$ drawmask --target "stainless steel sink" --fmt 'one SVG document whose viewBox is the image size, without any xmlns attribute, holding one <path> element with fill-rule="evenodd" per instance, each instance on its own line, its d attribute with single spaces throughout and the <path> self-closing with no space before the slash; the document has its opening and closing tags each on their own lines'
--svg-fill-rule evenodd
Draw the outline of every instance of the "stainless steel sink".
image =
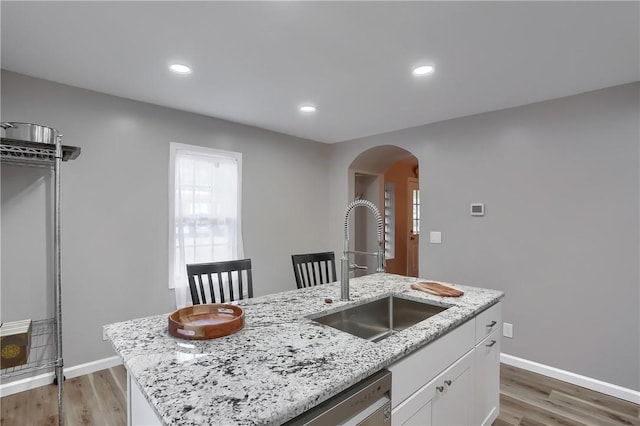
<svg viewBox="0 0 640 426">
<path fill-rule="evenodd" d="M 310 318 L 315 321 L 362 338 L 377 342 L 391 335 L 393 331 L 401 331 L 449 308 L 392 296 L 388 297 L 315 318 Z"/>
</svg>

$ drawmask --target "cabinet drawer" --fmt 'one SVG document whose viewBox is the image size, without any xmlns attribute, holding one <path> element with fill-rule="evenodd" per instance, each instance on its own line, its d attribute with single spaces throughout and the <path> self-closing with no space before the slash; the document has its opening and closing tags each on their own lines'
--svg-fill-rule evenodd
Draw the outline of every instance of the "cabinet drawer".
<svg viewBox="0 0 640 426">
<path fill-rule="evenodd" d="M 431 380 L 456 360 L 473 348 L 475 327 L 474 321 L 470 320 L 425 346 L 410 354 L 388 367 L 393 374 L 392 387 L 392 407 L 396 406 Z"/>
<path fill-rule="evenodd" d="M 500 302 L 486 310 L 478 315 L 475 320 L 475 344 L 479 343 L 486 338 L 493 332 L 501 329 L 502 325 L 501 320 L 501 314 L 502 302 Z"/>
</svg>

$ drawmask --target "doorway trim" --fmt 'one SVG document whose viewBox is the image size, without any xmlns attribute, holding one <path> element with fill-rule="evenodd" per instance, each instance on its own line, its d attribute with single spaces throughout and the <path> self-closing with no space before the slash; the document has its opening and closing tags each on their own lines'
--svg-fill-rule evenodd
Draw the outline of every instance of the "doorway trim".
<svg viewBox="0 0 640 426">
<path fill-rule="evenodd" d="M 394 164 L 413 158 L 419 168 L 419 161 L 416 155 L 412 152 L 399 146 L 388 144 L 386 145 L 379 145 L 366 149 L 358 154 L 354 158 L 347 168 L 347 203 L 353 201 L 356 195 L 355 186 L 356 179 L 355 176 L 358 173 L 381 176 L 379 188 L 379 194 L 377 199 L 370 199 L 379 209 L 383 215 L 383 221 L 386 217 L 384 211 L 385 196 L 384 192 L 386 180 L 385 179 L 385 172 Z M 402 229 L 398 228 L 398 212 L 395 212 L 396 221 L 395 226 L 395 246 L 397 252 L 400 248 L 403 253 L 406 249 L 407 242 L 406 225 L 402 224 Z M 396 209 L 397 209 L 399 201 L 397 197 L 401 192 L 404 199 L 405 183 L 396 182 Z M 406 275 L 406 260 L 397 258 L 396 252 L 396 261 L 402 262 L 394 267 L 399 272 L 403 270 Z M 353 239 L 349 238 L 350 249 L 353 249 Z M 400 211 L 400 215 L 404 218 L 407 214 Z M 402 233 L 401 241 L 398 239 Z"/>
</svg>

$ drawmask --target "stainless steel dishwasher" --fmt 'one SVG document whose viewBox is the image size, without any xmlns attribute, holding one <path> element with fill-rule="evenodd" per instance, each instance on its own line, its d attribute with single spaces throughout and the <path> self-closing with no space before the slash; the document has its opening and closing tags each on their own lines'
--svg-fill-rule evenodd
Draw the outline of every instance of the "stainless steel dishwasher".
<svg viewBox="0 0 640 426">
<path fill-rule="evenodd" d="M 317 426 L 338 425 L 391 426 L 391 372 L 383 369 L 297 417 L 284 424 L 286 426 L 302 425 Z"/>
</svg>

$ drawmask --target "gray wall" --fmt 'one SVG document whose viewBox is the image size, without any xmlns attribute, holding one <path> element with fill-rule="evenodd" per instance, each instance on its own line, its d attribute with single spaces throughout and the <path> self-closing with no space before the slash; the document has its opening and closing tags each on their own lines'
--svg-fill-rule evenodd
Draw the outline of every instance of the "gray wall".
<svg viewBox="0 0 640 426">
<path fill-rule="evenodd" d="M 413 153 L 420 161 L 424 232 L 442 231 L 443 243 L 435 246 L 422 237 L 420 251 L 421 277 L 505 290 L 504 320 L 514 324 L 514 339 L 504 339 L 503 352 L 634 389 L 640 389 L 639 246 L 639 84 L 632 84 L 541 103 L 434 124 L 329 146 L 236 124 L 51 83 L 8 72 L 2 72 L 2 120 L 35 122 L 60 128 L 67 143 L 83 147 L 82 157 L 63 166 L 63 261 L 65 365 L 70 366 L 114 355 L 109 345 L 101 341 L 101 324 L 173 310 L 173 294 L 167 288 L 167 193 L 169 140 L 243 152 L 243 224 L 246 255 L 254 260 L 256 295 L 294 288 L 289 257 L 291 253 L 342 248 L 342 216 L 348 200 L 348 167 L 362 151 L 380 145 L 395 144 Z M 2 166 L 2 276 L 2 320 L 20 319 L 47 310 L 46 285 L 50 264 L 44 242 L 49 223 L 46 213 L 46 174 L 42 170 Z M 485 202 L 486 217 L 470 217 L 470 202 Z"/>
<path fill-rule="evenodd" d="M 243 226 L 245 254 L 253 260 L 255 295 L 261 295 L 296 288 L 289 255 L 296 252 L 328 250 L 326 207 L 329 193 L 325 183 L 328 173 L 329 147 L 323 144 L 233 123 L 83 90 L 2 71 L 2 121 L 22 121 L 52 126 L 63 132 L 65 144 L 81 146 L 82 152 L 78 159 L 64 164 L 62 172 L 62 260 L 64 345 L 65 365 L 70 366 L 114 355 L 109 343 L 101 341 L 103 324 L 174 310 L 173 292 L 168 289 L 167 247 L 169 142 L 173 141 L 241 152 L 243 156 Z M 47 218 L 47 174 L 42 170 L 3 165 L 2 170 L 2 269 L 1 319 L 7 321 L 29 317 L 36 319 L 52 313 L 45 295 L 51 296 L 48 273 L 50 252 L 44 243 L 50 223 Z"/>
<path fill-rule="evenodd" d="M 514 324 L 514 339 L 504 339 L 503 352 L 636 390 L 640 389 L 639 246 L 639 148 L 640 84 L 635 83 L 541 103 L 447 121 L 332 145 L 330 225 L 332 244 L 335 250 L 341 250 L 340 222 L 348 197 L 348 166 L 360 153 L 374 146 L 392 144 L 407 149 L 419 159 L 424 237 L 420 241 L 420 276 L 505 291 L 504 320 Z M 473 218 L 469 213 L 471 202 L 485 202 L 486 216 Z M 442 244 L 430 244 L 427 235 L 430 230 L 442 231 Z"/>
</svg>

